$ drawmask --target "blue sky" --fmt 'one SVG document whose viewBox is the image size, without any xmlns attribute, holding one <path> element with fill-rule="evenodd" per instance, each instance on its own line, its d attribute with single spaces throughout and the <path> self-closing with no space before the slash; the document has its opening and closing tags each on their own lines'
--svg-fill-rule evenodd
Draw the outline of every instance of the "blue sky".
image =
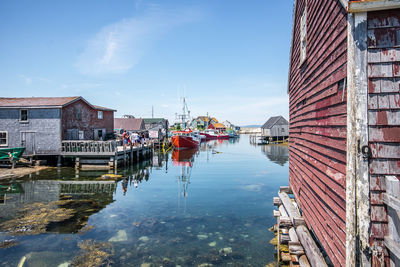
<svg viewBox="0 0 400 267">
<path fill-rule="evenodd" d="M 150 117 L 153 105 L 155 117 L 165 117 L 175 122 L 175 114 L 181 111 L 181 97 L 186 96 L 189 107 L 193 116 L 208 114 L 215 116 L 221 121 L 228 120 L 237 125 L 262 124 L 271 116 L 280 115 L 288 116 L 288 97 L 286 93 L 291 32 L 293 0 L 276 1 L 262 0 L 245 1 L 223 0 L 186 1 L 168 0 L 153 1 L 149 0 L 115 1 L 107 0 L 31 1 L 5 0 L 0 2 L 0 88 L 2 97 L 59 96 L 82 96 L 94 104 L 117 109 L 116 118 L 128 113 L 138 117 Z"/>
</svg>

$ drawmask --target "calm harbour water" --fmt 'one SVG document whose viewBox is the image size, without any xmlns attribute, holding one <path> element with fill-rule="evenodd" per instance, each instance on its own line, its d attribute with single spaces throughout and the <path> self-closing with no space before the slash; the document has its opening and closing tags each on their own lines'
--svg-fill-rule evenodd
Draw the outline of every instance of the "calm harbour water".
<svg viewBox="0 0 400 267">
<path fill-rule="evenodd" d="M 273 233 L 267 230 L 276 222 L 272 215 L 273 205 L 272 198 L 277 195 L 279 186 L 288 184 L 288 148 L 283 146 L 251 146 L 247 135 L 243 135 L 235 141 L 213 141 L 202 144 L 199 151 L 188 151 L 170 152 L 166 155 L 154 154 L 153 159 L 126 169 L 121 169 L 117 172 L 127 177 L 114 185 L 97 188 L 93 184 L 83 188 L 75 185 L 71 181 L 93 181 L 106 172 L 79 172 L 78 176 L 73 168 L 51 169 L 14 181 L 0 182 L 4 185 L 13 185 L 14 193 L 2 195 L 0 201 L 0 223 L 13 219 L 24 205 L 37 202 L 47 203 L 60 200 L 72 200 L 79 204 L 67 206 L 78 211 L 74 217 L 61 223 L 52 223 L 46 227 L 46 234 L 12 236 L 0 232 L 0 241 L 11 240 L 18 242 L 15 246 L 0 249 L 0 266 L 16 266 L 22 257 L 26 256 L 25 266 L 58 266 L 63 263 L 71 261 L 83 251 L 78 245 L 88 239 L 111 244 L 113 251 L 110 261 L 116 266 L 184 266 L 196 266 L 207 263 L 217 266 L 264 266 L 268 263 L 274 261 L 274 247 L 269 242 L 273 237 Z"/>
</svg>

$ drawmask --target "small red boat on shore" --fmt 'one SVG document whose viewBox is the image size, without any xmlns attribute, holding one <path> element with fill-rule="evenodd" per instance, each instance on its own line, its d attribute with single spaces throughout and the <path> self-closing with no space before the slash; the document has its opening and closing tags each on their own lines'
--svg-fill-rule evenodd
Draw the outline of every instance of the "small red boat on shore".
<svg viewBox="0 0 400 267">
<path fill-rule="evenodd" d="M 191 131 L 175 131 L 172 136 L 171 139 L 172 144 L 175 148 L 179 149 L 192 148 L 198 148 L 200 143 L 200 139 L 198 135 L 195 134 Z"/>
</svg>

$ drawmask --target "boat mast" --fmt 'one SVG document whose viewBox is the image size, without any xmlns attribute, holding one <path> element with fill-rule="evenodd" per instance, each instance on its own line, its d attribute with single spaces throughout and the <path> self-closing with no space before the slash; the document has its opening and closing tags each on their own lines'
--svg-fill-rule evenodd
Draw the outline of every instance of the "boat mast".
<svg viewBox="0 0 400 267">
<path fill-rule="evenodd" d="M 177 117 L 177 119 L 181 119 L 181 122 L 183 126 L 183 128 L 186 128 L 187 121 L 190 120 L 190 112 L 187 105 L 185 96 L 184 98 L 183 96 L 183 101 L 182 114 L 180 115 L 176 115 Z"/>
</svg>

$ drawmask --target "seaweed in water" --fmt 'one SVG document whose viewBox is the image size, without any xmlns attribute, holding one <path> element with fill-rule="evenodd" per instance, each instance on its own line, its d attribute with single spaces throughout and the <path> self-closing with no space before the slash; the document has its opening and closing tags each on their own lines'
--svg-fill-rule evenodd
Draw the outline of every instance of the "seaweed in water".
<svg viewBox="0 0 400 267">
<path fill-rule="evenodd" d="M 43 203 L 36 203 L 30 204 L 26 206 L 21 210 L 20 214 L 17 218 L 4 222 L 0 224 L 0 230 L 4 231 L 12 235 L 33 235 L 42 233 L 46 233 L 46 226 L 53 222 L 61 222 L 70 218 L 75 214 L 74 210 L 70 209 L 62 208 L 58 207 L 56 202 L 51 202 L 47 204 Z"/>
<path fill-rule="evenodd" d="M 84 267 L 111 266 L 113 262 L 112 262 L 111 258 L 114 254 L 114 250 L 111 243 L 107 242 L 97 242 L 90 239 L 78 244 L 79 248 L 82 250 L 82 254 L 75 257 L 72 262 L 70 266 L 80 267 Z"/>
<path fill-rule="evenodd" d="M 8 248 L 18 245 L 18 242 L 15 240 L 3 240 L 5 241 L 1 241 L 0 244 L 0 248 Z"/>
</svg>

